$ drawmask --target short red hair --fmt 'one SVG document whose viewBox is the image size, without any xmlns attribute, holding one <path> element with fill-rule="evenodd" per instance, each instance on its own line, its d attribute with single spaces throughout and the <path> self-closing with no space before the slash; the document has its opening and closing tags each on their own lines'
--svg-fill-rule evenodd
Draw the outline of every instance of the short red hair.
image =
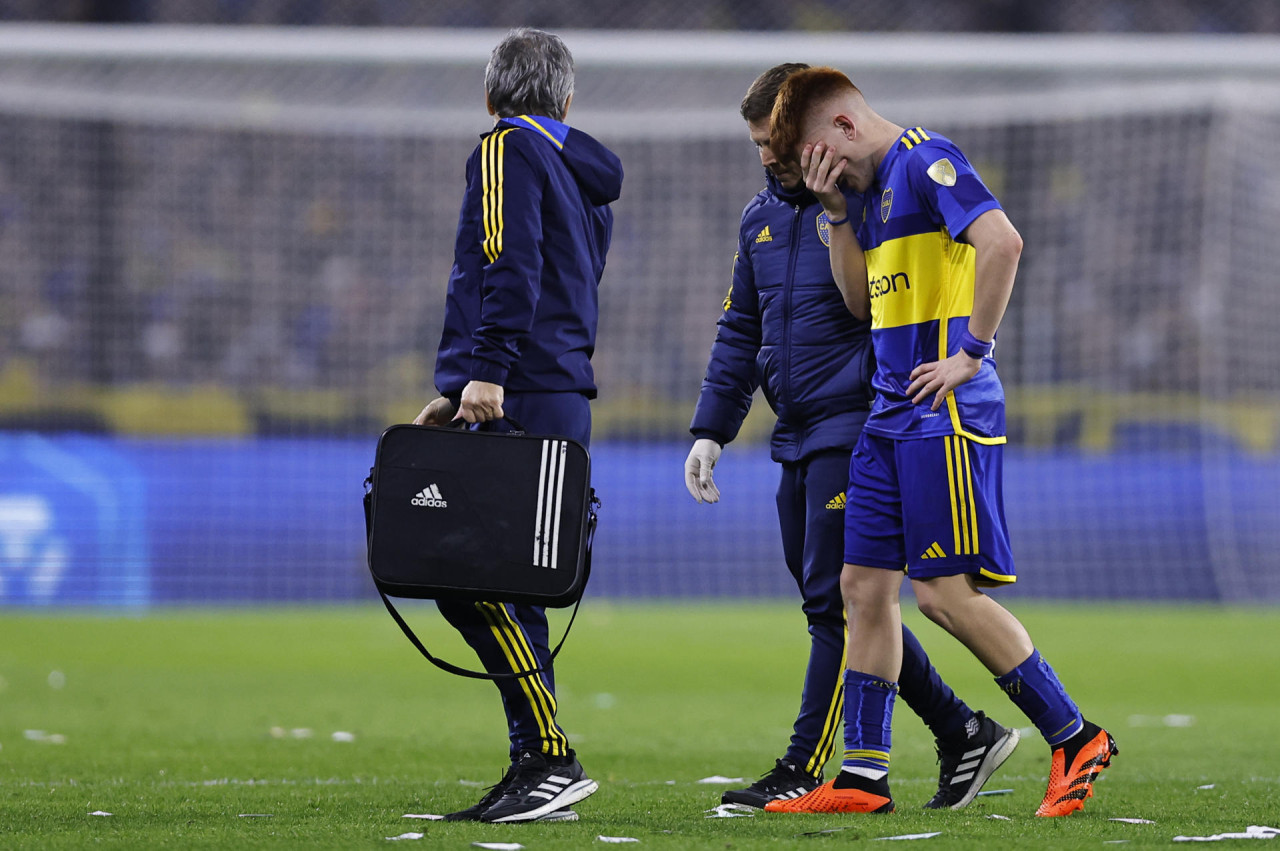
<svg viewBox="0 0 1280 851">
<path fill-rule="evenodd" d="M 825 101 L 834 97 L 851 93 L 858 94 L 859 90 L 844 73 L 834 68 L 823 66 L 796 71 L 786 78 L 779 90 L 772 109 L 770 148 L 777 157 L 796 160 L 806 121 L 812 110 Z"/>
</svg>

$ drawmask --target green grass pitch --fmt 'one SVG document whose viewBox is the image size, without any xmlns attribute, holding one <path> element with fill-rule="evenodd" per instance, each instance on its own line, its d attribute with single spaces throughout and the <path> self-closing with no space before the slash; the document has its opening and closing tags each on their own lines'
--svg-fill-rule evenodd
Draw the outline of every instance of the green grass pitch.
<svg viewBox="0 0 1280 851">
<path fill-rule="evenodd" d="M 1033 819 L 1048 768 L 1048 750 L 1033 732 L 986 787 L 1014 791 L 980 798 L 966 811 L 923 812 L 918 808 L 933 792 L 937 772 L 930 737 L 904 707 L 896 718 L 892 782 L 899 812 L 888 816 L 777 816 L 707 819 L 723 787 L 698 783 L 709 775 L 755 778 L 783 753 L 798 695 L 807 642 L 798 606 L 783 603 L 631 604 L 588 601 L 560 660 L 560 718 L 601 791 L 578 806 L 578 823 L 515 825 L 449 824 L 401 818 L 405 813 L 441 813 L 471 804 L 506 765 L 505 728 L 492 685 L 444 675 L 420 658 L 382 611 L 365 607 L 156 612 L 142 616 L 7 611 L 0 620 L 0 848 L 373 848 L 406 831 L 425 833 L 421 846 L 461 848 L 476 842 L 518 842 L 529 849 L 599 847 L 598 836 L 631 837 L 650 848 L 769 848 L 937 832 L 935 848 L 1090 847 L 1112 841 L 1165 845 L 1176 835 L 1206 835 L 1280 823 L 1280 612 L 1274 609 L 1148 606 L 1012 604 L 1089 716 L 1112 729 L 1122 750 L 1083 812 L 1057 821 Z M 913 613 L 909 618 L 942 673 L 967 702 L 1006 723 L 1027 724 L 986 674 L 956 643 Z M 426 640 L 456 662 L 473 658 L 431 608 L 414 604 L 410 614 Z M 1116 818 L 1147 818 L 1155 824 L 1121 823 Z M 351 733 L 354 741 L 333 741 L 334 732 Z"/>
</svg>

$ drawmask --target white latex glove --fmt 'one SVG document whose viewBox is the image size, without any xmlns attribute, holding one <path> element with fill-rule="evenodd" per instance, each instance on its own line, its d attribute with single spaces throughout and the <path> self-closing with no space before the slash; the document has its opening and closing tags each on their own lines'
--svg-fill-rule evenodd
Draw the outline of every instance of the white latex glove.
<svg viewBox="0 0 1280 851">
<path fill-rule="evenodd" d="M 717 503 L 721 494 L 712 477 L 713 470 L 722 452 L 722 446 L 712 439 L 700 438 L 695 441 L 685 463 L 685 483 L 690 494 L 700 503 Z"/>
</svg>

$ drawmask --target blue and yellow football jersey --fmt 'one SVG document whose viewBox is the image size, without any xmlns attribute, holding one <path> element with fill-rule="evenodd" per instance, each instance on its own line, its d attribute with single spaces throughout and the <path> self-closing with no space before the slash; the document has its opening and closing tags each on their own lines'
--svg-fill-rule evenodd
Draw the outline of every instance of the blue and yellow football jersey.
<svg viewBox="0 0 1280 851">
<path fill-rule="evenodd" d="M 918 364 L 943 359 L 958 352 L 960 335 L 966 329 L 974 298 L 975 254 L 973 247 L 956 239 L 981 214 L 1001 207 L 959 149 L 948 139 L 918 127 L 903 132 L 878 167 L 875 183 L 866 194 L 858 239 L 865 252 L 870 292 L 872 337 L 878 367 L 872 382 L 877 394 L 865 430 L 889 438 L 906 439 L 958 434 L 982 443 L 1005 442 L 1004 395 L 992 357 L 984 358 L 979 371 L 970 381 L 955 389 L 936 412 L 931 410 L 932 397 L 915 406 L 906 394 L 911 372 Z"/>
</svg>

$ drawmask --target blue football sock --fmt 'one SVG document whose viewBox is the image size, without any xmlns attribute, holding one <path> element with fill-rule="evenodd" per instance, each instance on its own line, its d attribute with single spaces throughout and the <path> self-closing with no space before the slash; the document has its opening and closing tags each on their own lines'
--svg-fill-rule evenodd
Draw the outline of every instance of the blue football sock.
<svg viewBox="0 0 1280 851">
<path fill-rule="evenodd" d="M 1080 710 L 1067 693 L 1051 667 L 1034 649 L 1030 657 L 1005 675 L 998 677 L 995 681 L 1039 730 L 1051 747 L 1056 747 L 1084 728 Z"/>
<path fill-rule="evenodd" d="M 975 714 L 939 676 L 914 634 L 903 626 L 903 658 L 899 681 L 901 698 L 924 722 L 939 741 L 952 741 L 966 736 L 966 724 Z"/>
<path fill-rule="evenodd" d="M 845 675 L 845 739 L 846 747 L 840 770 L 876 780 L 887 777 L 890 757 L 892 711 L 899 684 L 848 669 Z"/>
</svg>

